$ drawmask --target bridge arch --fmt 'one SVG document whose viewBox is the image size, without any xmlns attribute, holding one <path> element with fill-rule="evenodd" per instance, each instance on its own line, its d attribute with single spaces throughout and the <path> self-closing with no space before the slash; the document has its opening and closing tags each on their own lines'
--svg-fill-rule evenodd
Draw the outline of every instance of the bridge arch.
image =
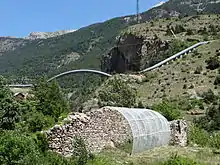
<svg viewBox="0 0 220 165">
<path fill-rule="evenodd" d="M 64 72 L 54 76 L 46 81 L 49 82 L 55 79 L 69 74 L 80 73 L 92 73 L 102 75 L 108 77 L 109 77 L 113 76 L 109 74 L 101 71 L 89 69 L 80 69 L 76 70 L 72 70 Z M 12 84 L 7 86 L 11 87 L 24 88 L 32 87 L 35 85 L 31 84 Z"/>
<path fill-rule="evenodd" d="M 61 73 L 47 80 L 47 82 L 49 82 L 55 79 L 69 74 L 80 73 L 84 72 L 87 73 L 93 73 L 101 75 L 108 77 L 109 77 L 113 76 L 109 74 L 101 71 L 88 69 L 79 69 L 77 70 L 73 70 Z"/>
</svg>

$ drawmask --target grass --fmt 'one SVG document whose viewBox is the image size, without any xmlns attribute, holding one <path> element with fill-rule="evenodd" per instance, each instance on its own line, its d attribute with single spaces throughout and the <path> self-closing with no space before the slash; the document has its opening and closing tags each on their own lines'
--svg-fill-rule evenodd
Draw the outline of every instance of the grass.
<svg viewBox="0 0 220 165">
<path fill-rule="evenodd" d="M 220 156 L 219 154 L 215 154 L 212 150 L 208 148 L 192 147 L 187 147 L 167 146 L 163 146 L 165 147 L 160 147 L 149 150 L 140 154 L 130 155 L 130 154 L 118 149 L 106 150 L 99 154 L 99 156 L 104 157 L 115 164 L 120 165 L 124 164 L 143 165 L 151 165 L 166 161 L 167 160 L 172 156 L 170 155 L 176 154 L 183 157 L 188 158 L 189 158 L 200 164 L 205 163 L 205 164 L 216 165 L 220 162 Z"/>
<path fill-rule="evenodd" d="M 163 94 L 162 92 L 155 92 L 156 90 L 159 91 L 164 90 L 166 97 L 175 98 L 181 96 L 191 95 L 197 92 L 200 93 L 209 89 L 210 88 L 215 91 L 218 92 L 213 83 L 217 74 L 217 70 L 210 70 L 206 69 L 206 65 L 205 60 L 216 55 L 216 51 L 219 47 L 220 43 L 220 40 L 217 40 L 207 45 L 202 46 L 197 49 L 198 53 L 203 57 L 198 59 L 198 56 L 194 56 L 193 52 L 187 55 L 186 55 L 184 59 L 178 59 L 169 64 L 152 71 L 151 70 L 151 74 L 157 74 L 157 76 L 150 79 L 150 81 L 144 82 L 141 84 L 137 85 L 138 89 L 138 94 L 141 99 L 145 104 L 150 105 L 154 104 L 156 102 L 160 101 Z M 194 74 L 197 66 L 202 66 L 202 70 L 201 74 Z M 187 86 L 186 90 L 183 86 Z M 146 99 L 150 97 L 152 99 Z M 202 74 L 203 73 L 208 73 L 206 74 Z M 181 71 L 185 70 L 185 72 Z"/>
</svg>

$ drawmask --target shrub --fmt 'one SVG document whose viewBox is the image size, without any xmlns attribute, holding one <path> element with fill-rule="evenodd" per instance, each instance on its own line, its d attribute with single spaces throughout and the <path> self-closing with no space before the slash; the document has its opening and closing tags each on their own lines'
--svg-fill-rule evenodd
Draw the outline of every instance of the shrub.
<svg viewBox="0 0 220 165">
<path fill-rule="evenodd" d="M 139 101 L 137 107 L 138 108 L 145 108 L 145 107 L 142 101 Z M 156 92 L 156 91 L 155 90 L 155 92 Z"/>
<path fill-rule="evenodd" d="M 185 83 L 183 86 L 183 89 L 187 89 L 187 85 Z"/>
<path fill-rule="evenodd" d="M 194 123 L 200 127 L 206 129 L 204 130 L 211 131 L 220 130 L 220 109 L 219 105 L 213 105 L 209 107 L 206 113 L 206 116 L 204 116 L 194 120 Z"/>
<path fill-rule="evenodd" d="M 49 148 L 49 146 L 46 136 L 46 134 L 38 132 L 34 135 L 35 142 L 38 146 L 38 147 L 41 151 L 41 152 L 45 153 Z"/>
<path fill-rule="evenodd" d="M 196 144 L 202 147 L 209 147 L 217 149 L 220 149 L 220 133 L 209 133 L 203 129 L 201 129 L 201 128 L 194 125 L 192 126 L 191 126 L 188 136 L 188 142 L 191 143 Z"/>
<path fill-rule="evenodd" d="M 174 33 L 179 34 L 177 33 L 185 32 L 186 31 L 184 27 L 181 25 L 176 25 L 174 31 Z"/>
<path fill-rule="evenodd" d="M 218 149 L 220 149 L 220 133 L 216 133 L 216 134 L 211 135 L 209 141 L 209 143 L 210 147 Z"/>
<path fill-rule="evenodd" d="M 75 157 L 77 164 L 78 165 L 86 165 L 88 161 L 88 160 L 93 158 L 93 155 L 89 152 L 88 151 L 86 147 L 86 145 L 84 139 L 82 137 L 78 137 L 76 136 L 73 141 L 73 156 Z"/>
<path fill-rule="evenodd" d="M 48 116 L 44 116 L 42 112 L 35 111 L 31 111 L 33 112 L 29 112 L 26 116 L 25 119 L 26 123 L 26 127 L 27 126 L 29 131 L 34 132 L 40 131 L 53 125 L 54 123 L 54 121 L 52 117 Z"/>
<path fill-rule="evenodd" d="M 220 75 L 217 75 L 214 82 L 214 85 L 219 85 L 220 83 Z"/>
<path fill-rule="evenodd" d="M 122 80 L 123 79 L 117 78 L 112 79 L 108 80 L 104 87 L 99 91 L 98 92 L 98 96 L 100 101 L 101 106 L 109 105 L 110 106 L 118 106 L 131 107 L 135 106 L 136 103 L 137 93 L 136 89 L 132 87 Z"/>
<path fill-rule="evenodd" d="M 207 67 L 205 68 L 213 70 L 219 68 L 220 64 L 220 63 L 217 57 L 213 57 L 209 58 L 207 61 L 206 59 Z"/>
<path fill-rule="evenodd" d="M 215 27 L 212 23 L 211 25 L 209 25 L 210 30 L 212 35 L 217 35 L 217 31 L 216 26 Z"/>
<path fill-rule="evenodd" d="M 194 87 L 194 85 L 192 83 L 189 87 L 189 89 L 193 89 Z"/>
<path fill-rule="evenodd" d="M 23 132 L 23 134 L 16 132 L 10 131 L 6 131 L 2 133 L 1 132 L 0 141 L 0 164 L 16 164 L 25 165 L 31 162 L 37 162 L 40 157 L 40 152 L 37 145 L 34 141 L 30 136 L 26 136 Z"/>
<path fill-rule="evenodd" d="M 201 96 L 203 98 L 204 102 L 208 104 L 211 103 L 216 102 L 218 98 L 210 88 L 208 91 L 203 93 Z"/>
<path fill-rule="evenodd" d="M 200 74 L 202 71 L 202 66 L 197 66 L 194 73 L 196 74 Z"/>
<path fill-rule="evenodd" d="M 178 154 L 173 154 L 168 160 L 163 163 L 159 163 L 162 165 L 202 165 L 197 163 L 194 161 L 194 160 L 180 156 L 176 155 Z"/>
<path fill-rule="evenodd" d="M 181 116 L 180 110 L 178 109 L 178 105 L 177 105 L 166 100 L 162 101 L 161 103 L 153 105 L 152 109 L 155 111 L 159 112 L 160 113 L 170 121 L 177 119 L 179 119 Z"/>
<path fill-rule="evenodd" d="M 187 35 L 193 35 L 193 30 L 191 29 L 187 29 L 186 34 Z"/>
<path fill-rule="evenodd" d="M 194 125 L 192 125 L 189 130 L 188 138 L 188 142 L 191 143 L 196 144 L 203 147 L 208 146 L 209 136 L 209 134 L 204 130 Z"/>
</svg>

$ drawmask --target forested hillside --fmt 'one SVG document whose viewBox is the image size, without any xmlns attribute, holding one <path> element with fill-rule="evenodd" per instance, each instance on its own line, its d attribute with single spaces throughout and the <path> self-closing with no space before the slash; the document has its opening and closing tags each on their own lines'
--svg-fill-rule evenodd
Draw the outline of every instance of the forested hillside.
<svg viewBox="0 0 220 165">
<path fill-rule="evenodd" d="M 29 42 L 23 47 L 18 47 L 15 49 L 5 51 L 0 58 L 0 73 L 10 77 L 27 77 L 31 78 L 37 75 L 47 74 L 48 76 L 64 71 L 77 68 L 93 68 L 100 69 L 100 59 L 103 54 L 115 44 L 114 41 L 119 32 L 128 26 L 136 23 L 136 18 L 133 14 L 132 16 L 128 16 L 111 19 L 103 23 L 99 23 L 80 29 L 75 32 L 48 39 L 41 39 L 32 41 L 24 40 Z M 182 1 L 176 0 L 171 0 L 162 5 L 145 12 L 141 14 L 141 22 L 148 21 L 159 18 L 175 16 L 182 17 L 188 15 L 192 15 L 204 13 L 220 13 L 220 5 L 219 1 L 215 0 L 211 2 L 206 0 L 198 1 L 200 0 L 192 1 L 186 0 Z"/>
</svg>

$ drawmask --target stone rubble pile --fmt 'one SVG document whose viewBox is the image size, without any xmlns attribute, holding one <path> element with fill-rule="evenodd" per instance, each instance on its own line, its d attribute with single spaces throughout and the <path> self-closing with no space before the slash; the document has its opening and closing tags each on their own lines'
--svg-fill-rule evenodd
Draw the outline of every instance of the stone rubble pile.
<svg viewBox="0 0 220 165">
<path fill-rule="evenodd" d="M 69 115 L 67 119 L 65 119 L 65 123 L 69 123 L 61 126 L 57 125 L 52 128 L 46 132 L 49 143 L 50 149 L 56 152 L 65 156 L 71 156 L 73 149 L 72 142 L 75 136 L 79 136 L 85 139 L 88 149 L 92 152 L 98 152 L 107 147 L 113 147 L 116 145 L 124 143 L 133 137 L 132 136 L 131 129 L 126 119 L 117 111 L 111 110 L 107 107 L 106 107 L 86 113 L 76 113 Z"/>
</svg>

